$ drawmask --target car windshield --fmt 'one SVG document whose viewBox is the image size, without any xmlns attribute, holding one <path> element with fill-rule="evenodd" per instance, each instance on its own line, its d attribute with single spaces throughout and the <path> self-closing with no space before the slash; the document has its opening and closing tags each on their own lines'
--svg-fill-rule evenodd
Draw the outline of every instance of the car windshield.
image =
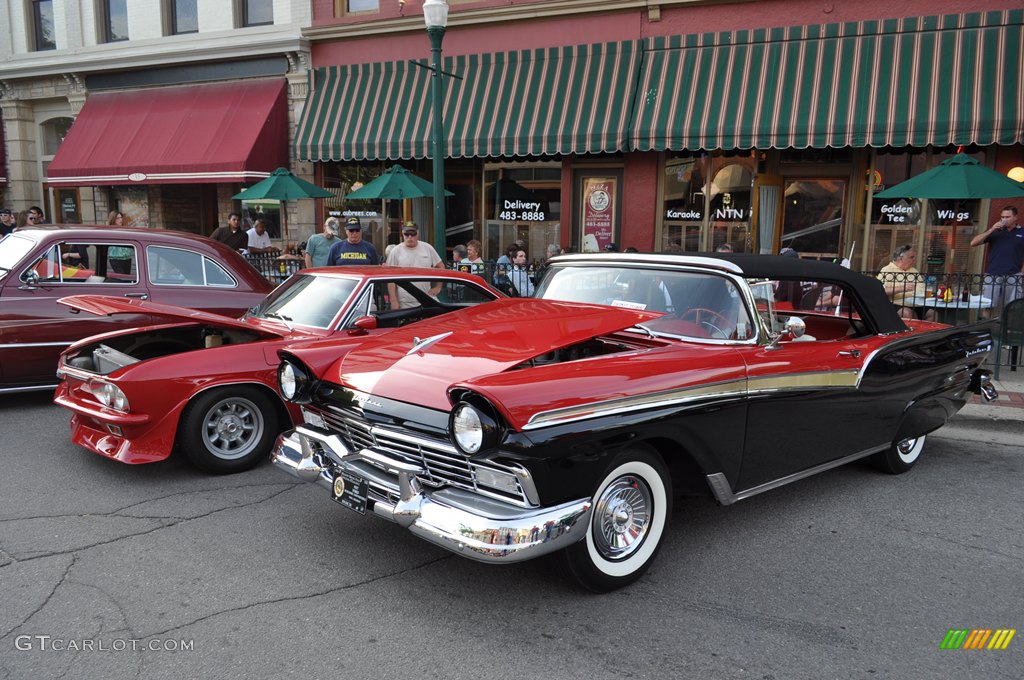
<svg viewBox="0 0 1024 680">
<path fill-rule="evenodd" d="M 735 281 L 718 273 L 615 266 L 580 266 L 566 265 L 549 268 L 536 290 L 535 297 L 546 299 L 607 305 L 648 311 L 665 312 L 664 316 L 644 323 L 642 328 L 654 334 L 707 339 L 748 340 L 756 333 Z"/>
<path fill-rule="evenodd" d="M 300 275 L 283 284 L 266 298 L 260 305 L 246 316 L 284 322 L 288 325 L 302 325 L 328 329 L 341 308 L 344 307 L 359 283 L 359 279 L 329 276 Z"/>
<path fill-rule="evenodd" d="M 5 236 L 0 241 L 0 277 L 16 267 L 15 266 L 33 249 L 36 244 L 34 240 L 23 235 L 13 233 Z"/>
</svg>

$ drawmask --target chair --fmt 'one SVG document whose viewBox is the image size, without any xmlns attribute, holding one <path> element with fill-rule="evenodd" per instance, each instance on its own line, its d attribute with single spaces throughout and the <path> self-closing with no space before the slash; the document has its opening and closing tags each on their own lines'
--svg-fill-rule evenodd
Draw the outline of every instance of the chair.
<svg viewBox="0 0 1024 680">
<path fill-rule="evenodd" d="M 995 378 L 999 379 L 1001 360 L 1001 347 L 1010 347 L 1009 364 L 1011 371 L 1015 371 L 1019 361 L 1019 351 L 1024 342 L 1024 299 L 1016 299 L 1006 305 L 1001 316 L 1001 320 L 996 355 Z"/>
</svg>

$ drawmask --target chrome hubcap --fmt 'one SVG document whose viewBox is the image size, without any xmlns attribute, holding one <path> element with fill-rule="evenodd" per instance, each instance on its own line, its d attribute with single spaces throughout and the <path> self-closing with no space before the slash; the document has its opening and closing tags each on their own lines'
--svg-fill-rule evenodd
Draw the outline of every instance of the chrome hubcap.
<svg viewBox="0 0 1024 680">
<path fill-rule="evenodd" d="M 263 416 L 255 404 L 246 399 L 236 397 L 220 401 L 207 412 L 203 435 L 207 448 L 218 457 L 226 459 L 235 459 L 247 455 L 256 447 L 263 434 L 264 424 Z"/>
<path fill-rule="evenodd" d="M 912 438 L 901 441 L 897 445 L 897 452 L 900 458 L 906 463 L 910 463 L 916 458 L 917 454 L 916 450 L 918 439 L 916 438 Z"/>
<path fill-rule="evenodd" d="M 639 548 L 648 532 L 653 508 L 651 492 L 642 479 L 632 475 L 626 475 L 617 479 L 607 486 L 596 504 L 593 528 L 593 537 L 595 545 L 600 554 L 609 559 L 621 559 L 627 557 Z"/>
</svg>

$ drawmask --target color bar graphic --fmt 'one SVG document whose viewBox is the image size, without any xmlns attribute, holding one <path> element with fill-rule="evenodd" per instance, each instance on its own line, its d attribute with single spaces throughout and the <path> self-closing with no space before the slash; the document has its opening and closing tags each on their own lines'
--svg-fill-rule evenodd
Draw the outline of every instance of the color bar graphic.
<svg viewBox="0 0 1024 680">
<path fill-rule="evenodd" d="M 993 650 L 1005 650 L 1016 633 L 1016 629 L 949 629 L 940 645 L 940 649 L 953 649 L 976 650 L 984 649 Z"/>
</svg>

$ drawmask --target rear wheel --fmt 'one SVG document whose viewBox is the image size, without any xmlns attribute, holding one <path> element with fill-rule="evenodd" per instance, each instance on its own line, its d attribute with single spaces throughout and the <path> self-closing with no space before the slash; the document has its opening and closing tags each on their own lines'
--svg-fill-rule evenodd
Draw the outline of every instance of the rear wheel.
<svg viewBox="0 0 1024 680">
<path fill-rule="evenodd" d="M 671 508 L 671 482 L 669 474 L 661 460 L 647 448 L 634 448 L 619 454 L 598 486 L 593 498 L 593 509 L 586 538 L 566 549 L 565 553 L 570 571 L 580 584 L 593 592 L 607 592 L 627 585 L 638 579 L 649 567 L 660 548 Z"/>
<path fill-rule="evenodd" d="M 278 416 L 275 404 L 269 396 L 253 386 L 228 386 L 207 391 L 195 398 L 185 410 L 179 428 L 178 440 L 186 455 L 193 464 L 206 471 L 219 474 L 233 473 L 249 469 L 268 456 L 278 430 Z"/>
<path fill-rule="evenodd" d="M 911 469 L 919 458 L 926 440 L 925 434 L 918 437 L 904 439 L 895 443 L 887 450 L 873 455 L 870 460 L 878 469 L 891 474 L 901 474 Z"/>
</svg>

